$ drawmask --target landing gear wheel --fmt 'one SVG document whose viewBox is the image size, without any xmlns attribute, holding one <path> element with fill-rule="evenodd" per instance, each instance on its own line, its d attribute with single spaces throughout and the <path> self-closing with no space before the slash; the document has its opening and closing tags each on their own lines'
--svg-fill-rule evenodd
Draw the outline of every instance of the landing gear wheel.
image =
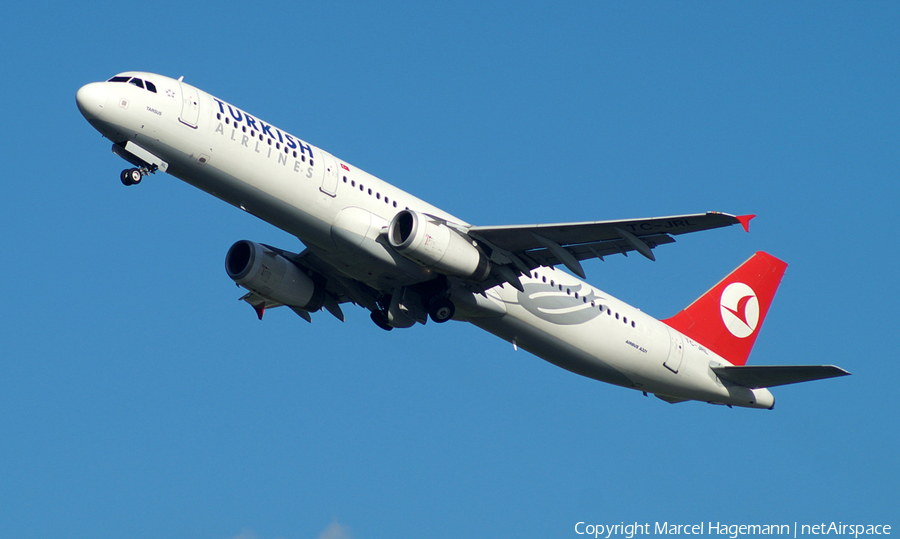
<svg viewBox="0 0 900 539">
<path fill-rule="evenodd" d="M 384 312 L 380 311 L 373 311 L 371 314 L 371 318 L 374 323 L 380 328 L 386 331 L 390 331 L 394 328 L 389 325 L 387 316 Z"/>
<path fill-rule="evenodd" d="M 429 315 L 434 322 L 439 323 L 443 323 L 451 319 L 455 313 L 455 305 L 448 299 L 438 299 L 431 303 L 429 307 Z"/>
<path fill-rule="evenodd" d="M 135 185 L 141 182 L 143 176 L 143 172 L 140 169 L 135 168 L 131 169 L 126 169 L 122 171 L 120 175 L 120 179 L 124 185 L 128 186 Z"/>
</svg>

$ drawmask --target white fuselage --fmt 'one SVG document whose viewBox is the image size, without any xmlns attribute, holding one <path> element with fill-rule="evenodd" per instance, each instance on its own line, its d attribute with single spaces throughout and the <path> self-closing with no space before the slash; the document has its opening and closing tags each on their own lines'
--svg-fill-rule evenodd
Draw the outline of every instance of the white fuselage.
<svg viewBox="0 0 900 539">
<path fill-rule="evenodd" d="M 185 83 L 158 74 L 126 73 L 153 81 L 156 92 L 121 82 L 92 83 L 79 90 L 78 102 L 83 114 L 98 131 L 117 143 L 131 142 L 164 162 L 167 172 L 292 234 L 339 273 L 378 290 L 389 290 L 427 280 L 431 271 L 399 255 L 382 239 L 389 222 L 399 211 L 409 208 L 467 228 L 469 224 L 411 195 L 254 116 Z M 485 296 L 474 294 L 460 284 L 453 285 L 451 298 L 457 306 L 455 318 L 470 322 L 550 362 L 581 375 L 654 394 L 671 401 L 692 400 L 759 408 L 772 408 L 775 399 L 766 389 L 753 390 L 721 381 L 709 367 L 730 363 L 664 324 L 567 273 L 551 267 L 539 267 L 521 278 L 524 293 L 507 284 L 488 289 Z"/>
</svg>

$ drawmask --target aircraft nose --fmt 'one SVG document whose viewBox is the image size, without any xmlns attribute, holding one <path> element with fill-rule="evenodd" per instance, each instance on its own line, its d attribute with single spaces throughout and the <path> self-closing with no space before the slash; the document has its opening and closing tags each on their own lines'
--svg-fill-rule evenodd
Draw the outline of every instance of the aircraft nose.
<svg viewBox="0 0 900 539">
<path fill-rule="evenodd" d="M 77 91 L 76 100 L 79 109 L 83 116 L 89 120 L 98 118 L 102 112 L 106 104 L 108 93 L 106 83 L 91 83 L 82 87 Z"/>
</svg>

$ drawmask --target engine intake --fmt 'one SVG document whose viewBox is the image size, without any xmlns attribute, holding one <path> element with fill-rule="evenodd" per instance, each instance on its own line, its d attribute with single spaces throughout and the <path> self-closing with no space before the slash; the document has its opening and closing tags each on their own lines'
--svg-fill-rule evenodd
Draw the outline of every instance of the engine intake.
<svg viewBox="0 0 900 539">
<path fill-rule="evenodd" d="M 391 221 L 388 232 L 388 243 L 401 255 L 425 267 L 446 275 L 457 276 L 477 282 L 484 280 L 489 276 L 491 267 L 488 259 L 469 239 L 450 227 L 426 215 L 410 210 L 402 210 Z"/>
<path fill-rule="evenodd" d="M 232 245 L 227 254 L 225 262 L 226 272 L 237 284 L 265 298 L 281 304 L 309 311 L 315 311 L 321 308 L 324 302 L 324 290 L 287 258 L 259 244 L 246 240 L 241 240 Z"/>
</svg>

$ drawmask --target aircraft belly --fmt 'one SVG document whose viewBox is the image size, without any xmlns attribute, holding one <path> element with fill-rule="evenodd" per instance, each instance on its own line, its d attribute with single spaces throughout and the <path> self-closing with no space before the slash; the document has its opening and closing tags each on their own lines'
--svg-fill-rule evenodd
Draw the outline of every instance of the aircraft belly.
<svg viewBox="0 0 900 539">
<path fill-rule="evenodd" d="M 433 274 L 423 267 L 401 256 L 386 244 L 382 232 L 388 223 L 381 217 L 363 208 L 357 207 L 345 207 L 337 214 L 331 227 L 331 235 L 335 248 L 328 251 L 316 253 L 322 258 L 345 275 L 381 290 L 391 290 L 397 287 L 418 283 L 433 278 Z"/>
<path fill-rule="evenodd" d="M 512 315 L 508 314 L 501 317 L 469 318 L 469 322 L 557 366 L 586 377 L 625 387 L 633 387 L 633 382 L 620 370 L 555 333 L 547 331 Z"/>
<path fill-rule="evenodd" d="M 665 365 L 667 358 L 671 357 L 668 349 L 670 341 L 668 335 L 668 327 L 661 322 L 653 320 L 653 331 L 657 334 L 658 348 L 662 353 L 658 353 L 638 371 L 631 372 L 636 382 L 642 385 L 639 389 L 659 395 L 706 402 L 744 406 L 752 405 L 757 399 L 751 390 L 730 384 L 723 384 L 709 367 L 710 363 L 729 364 L 725 360 L 689 339 L 684 338 L 683 355 L 677 374 Z"/>
<path fill-rule="evenodd" d="M 239 179 L 226 171 L 227 167 L 217 167 L 212 164 L 201 164 L 193 160 L 183 158 L 174 162 L 170 162 L 169 173 L 178 178 L 297 237 L 306 244 L 328 248 L 332 247 L 331 226 L 317 215 L 306 212 L 291 200 L 256 187 L 253 183 Z"/>
<path fill-rule="evenodd" d="M 474 318 L 499 317 L 507 315 L 507 308 L 501 297 L 497 294 L 496 289 L 487 289 L 484 295 L 472 292 L 457 280 L 453 279 L 451 283 L 450 299 L 455 305 L 457 318 L 470 321 Z"/>
<path fill-rule="evenodd" d="M 747 397 L 741 389 L 729 389 L 722 385 L 708 367 L 710 353 L 689 339 L 685 339 L 683 362 L 677 373 L 664 366 L 671 350 L 668 326 L 596 289 L 578 288 L 580 294 L 590 294 L 597 306 L 585 309 L 583 302 L 565 292 L 546 290 L 543 283 L 525 281 L 523 293 L 504 285 L 490 290 L 505 306 L 508 314 L 491 318 L 467 317 L 468 321 L 555 365 L 580 375 L 625 387 L 678 398 L 727 403 L 734 400 L 733 393 L 743 401 Z M 564 286 L 570 289 L 579 285 L 568 281 Z"/>
</svg>

